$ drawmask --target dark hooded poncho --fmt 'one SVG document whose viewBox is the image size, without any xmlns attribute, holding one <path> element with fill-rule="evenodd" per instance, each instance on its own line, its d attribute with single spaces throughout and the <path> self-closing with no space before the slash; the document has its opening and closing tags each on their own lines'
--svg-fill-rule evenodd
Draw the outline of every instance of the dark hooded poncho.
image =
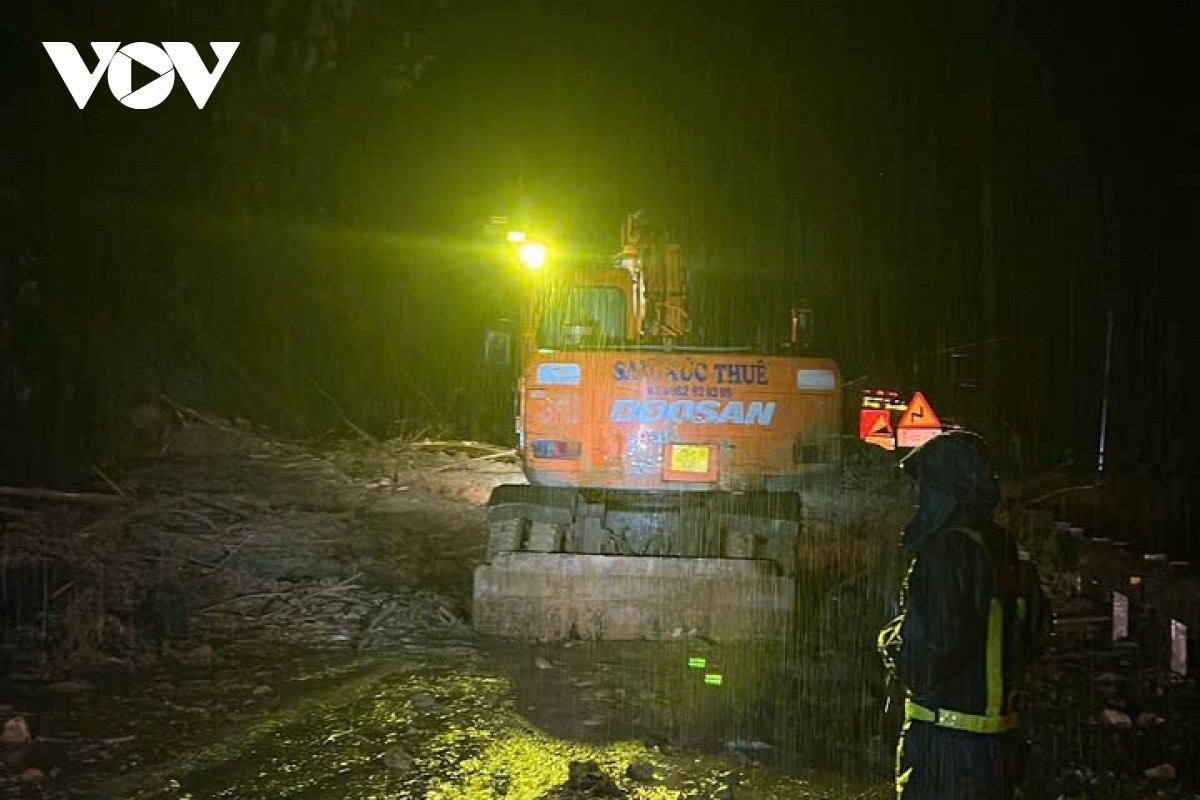
<svg viewBox="0 0 1200 800">
<path fill-rule="evenodd" d="M 1000 498 L 999 483 L 991 469 L 983 437 L 964 431 L 953 431 L 941 434 L 915 450 L 902 460 L 901 468 L 919 484 L 918 509 L 903 533 L 902 545 L 914 559 L 902 591 L 902 619 L 895 655 L 900 679 L 917 700 L 930 708 L 946 708 L 981 714 L 987 701 L 985 657 L 989 610 L 997 569 L 1008 569 L 1017 563 L 1018 553 L 1014 537 L 991 520 Z M 1022 665 L 1006 662 L 1005 676 L 1016 679 Z M 963 532 L 966 528 L 976 532 L 976 537 Z"/>
</svg>

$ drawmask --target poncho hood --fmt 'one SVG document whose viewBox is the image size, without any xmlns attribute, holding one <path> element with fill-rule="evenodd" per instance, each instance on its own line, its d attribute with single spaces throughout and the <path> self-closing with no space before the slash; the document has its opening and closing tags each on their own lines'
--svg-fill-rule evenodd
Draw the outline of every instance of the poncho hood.
<svg viewBox="0 0 1200 800">
<path fill-rule="evenodd" d="M 942 433 L 915 449 L 901 460 L 900 468 L 917 482 L 919 491 L 917 512 L 904 530 L 901 542 L 906 549 L 917 550 L 929 534 L 952 523 L 966 526 L 981 525 L 990 521 L 1000 498 L 999 481 L 992 471 L 985 441 L 978 434 L 961 429 Z"/>
</svg>

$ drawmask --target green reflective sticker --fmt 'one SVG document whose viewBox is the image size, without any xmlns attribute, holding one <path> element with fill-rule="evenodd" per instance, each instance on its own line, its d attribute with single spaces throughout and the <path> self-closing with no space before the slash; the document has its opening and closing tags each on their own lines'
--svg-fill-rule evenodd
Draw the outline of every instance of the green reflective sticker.
<svg viewBox="0 0 1200 800">
<path fill-rule="evenodd" d="M 723 678 L 721 674 L 709 673 L 704 676 L 704 682 L 709 685 L 718 686 L 722 685 Z"/>
<path fill-rule="evenodd" d="M 688 660 L 688 667 L 695 669 L 704 669 L 707 665 L 707 660 L 703 657 L 690 657 Z"/>
</svg>

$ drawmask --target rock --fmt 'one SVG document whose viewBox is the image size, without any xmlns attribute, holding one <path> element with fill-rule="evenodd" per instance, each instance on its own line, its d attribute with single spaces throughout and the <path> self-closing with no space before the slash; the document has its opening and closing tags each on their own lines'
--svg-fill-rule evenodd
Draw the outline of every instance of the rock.
<svg viewBox="0 0 1200 800">
<path fill-rule="evenodd" d="M 398 746 L 392 748 L 383 755 L 383 762 L 388 768 L 398 771 L 409 771 L 414 765 L 414 758 L 403 748 Z"/>
<path fill-rule="evenodd" d="M 603 773 L 595 762 L 591 761 L 581 762 L 573 761 L 568 764 L 568 779 L 563 788 L 581 793 L 589 797 L 625 798 L 627 795 L 615 783 L 612 779 Z"/>
<path fill-rule="evenodd" d="M 18 779 L 21 783 L 32 784 L 41 783 L 44 779 L 44 774 L 41 770 L 34 767 L 29 767 L 20 773 Z"/>
<path fill-rule="evenodd" d="M 49 686 L 50 690 L 57 693 L 68 694 L 75 694 L 89 692 L 93 690 L 93 686 L 89 681 L 82 679 L 69 679 L 54 683 Z"/>
<path fill-rule="evenodd" d="M 1165 718 L 1152 712 L 1142 712 L 1137 715 L 1135 722 L 1138 727 L 1155 727 L 1163 724 L 1166 722 Z"/>
<path fill-rule="evenodd" d="M 192 667 L 208 667 L 212 666 L 215 660 L 215 653 L 210 645 L 205 644 L 197 647 L 182 656 L 180 660 L 184 665 Z"/>
<path fill-rule="evenodd" d="M 172 422 L 155 404 L 144 403 L 131 409 L 122 423 L 118 424 L 113 432 L 111 445 L 115 455 L 121 458 L 138 458 L 158 455 L 172 428 Z"/>
<path fill-rule="evenodd" d="M 420 710 L 427 710 L 436 707 L 438 704 L 437 700 L 430 693 L 424 692 L 420 692 L 412 697 L 411 702 L 413 708 Z"/>
<path fill-rule="evenodd" d="M 642 761 L 634 761 L 629 764 L 625 772 L 626 777 L 632 780 L 643 783 L 653 782 L 655 778 L 654 766 Z"/>
<path fill-rule="evenodd" d="M 1174 780 L 1176 776 L 1176 771 L 1172 764 L 1168 763 L 1164 763 L 1144 770 L 1144 774 L 1148 779 L 1157 780 Z"/>
<path fill-rule="evenodd" d="M 23 716 L 16 716 L 7 721 L 0 732 L 0 745 L 9 746 L 21 746 L 29 744 L 33 738 L 26 721 Z"/>
<path fill-rule="evenodd" d="M 1100 715 L 1101 722 L 1109 726 L 1123 729 L 1132 727 L 1133 723 L 1128 714 L 1118 710 L 1105 708 Z"/>
<path fill-rule="evenodd" d="M 554 664 L 544 657 L 539 656 L 534 659 L 535 666 L 539 669 L 546 670 L 554 668 Z"/>
</svg>

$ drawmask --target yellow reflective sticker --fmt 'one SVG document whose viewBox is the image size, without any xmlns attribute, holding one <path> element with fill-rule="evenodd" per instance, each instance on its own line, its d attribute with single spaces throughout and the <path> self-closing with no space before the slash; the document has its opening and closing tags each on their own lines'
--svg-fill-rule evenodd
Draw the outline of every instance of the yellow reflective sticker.
<svg viewBox="0 0 1200 800">
<path fill-rule="evenodd" d="M 694 445 L 673 445 L 670 449 L 670 470 L 675 472 L 706 474 L 709 470 L 710 447 Z"/>
</svg>

